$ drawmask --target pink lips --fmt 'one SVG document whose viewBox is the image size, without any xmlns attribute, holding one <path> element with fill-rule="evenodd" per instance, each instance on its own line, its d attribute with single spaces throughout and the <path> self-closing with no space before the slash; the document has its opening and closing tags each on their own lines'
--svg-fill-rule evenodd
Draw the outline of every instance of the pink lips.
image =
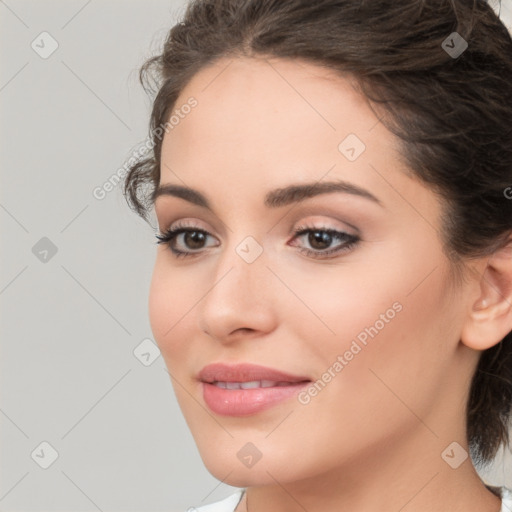
<svg viewBox="0 0 512 512">
<path fill-rule="evenodd" d="M 221 363 L 206 365 L 199 373 L 198 378 L 202 382 L 203 392 L 203 397 L 208 407 L 215 413 L 228 416 L 244 416 L 263 411 L 295 395 L 312 381 L 307 377 L 293 375 L 269 368 L 245 363 L 243 364 L 229 365 Z"/>
</svg>

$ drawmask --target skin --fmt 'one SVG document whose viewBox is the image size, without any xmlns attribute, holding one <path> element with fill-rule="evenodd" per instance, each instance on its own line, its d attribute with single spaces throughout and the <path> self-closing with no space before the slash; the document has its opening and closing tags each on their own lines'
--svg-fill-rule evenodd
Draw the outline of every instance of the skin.
<svg viewBox="0 0 512 512">
<path fill-rule="evenodd" d="M 199 104 L 164 136 L 160 184 L 186 185 L 202 192 L 211 204 L 213 212 L 174 196 L 159 196 L 154 206 L 161 233 L 179 221 L 210 234 L 203 246 L 187 246 L 183 234 L 174 243 L 178 249 L 197 253 L 189 258 L 176 259 L 168 245 L 159 245 L 150 289 L 149 310 L 152 330 L 170 373 L 178 401 L 207 469 L 217 478 L 233 486 L 246 487 L 250 512 L 429 511 L 499 512 L 501 501 L 486 489 L 468 458 L 455 470 L 440 456 L 453 441 L 462 446 L 455 456 L 461 458 L 467 448 L 464 411 L 470 382 L 481 351 L 499 342 L 512 327 L 510 304 L 512 274 L 510 252 L 468 262 L 468 278 L 457 285 L 440 239 L 442 200 L 409 173 L 400 157 L 396 138 L 387 131 L 350 80 L 314 64 L 293 60 L 253 58 L 224 58 L 197 73 L 178 98 L 176 108 L 193 96 Z M 263 412 L 242 418 L 216 415 L 205 405 L 197 372 L 211 362 L 251 362 L 318 380 L 364 329 L 372 325 L 397 301 L 403 309 L 305 406 L 293 398 Z M 328 193 L 279 208 L 267 208 L 262 201 L 267 191 L 294 184 L 342 179 L 373 193 L 382 205 L 348 193 Z M 304 225 L 361 234 L 361 241 L 345 252 L 322 259 L 300 253 L 299 248 L 323 251 L 304 235 L 294 238 L 293 229 Z M 351 163 L 337 148 L 341 141 L 351 132 L 364 142 L 366 150 Z M 235 249 L 248 235 L 257 240 L 264 252 L 252 263 L 245 262 Z M 263 457 L 249 469 L 236 456 L 247 442 L 254 443 Z M 325 250 L 344 244 L 335 238 Z M 247 510 L 244 499 L 237 510 Z"/>
</svg>

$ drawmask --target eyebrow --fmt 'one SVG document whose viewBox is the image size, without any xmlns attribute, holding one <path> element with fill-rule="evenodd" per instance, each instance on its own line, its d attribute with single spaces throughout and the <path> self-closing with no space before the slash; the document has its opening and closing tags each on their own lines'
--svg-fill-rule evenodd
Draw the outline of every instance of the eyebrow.
<svg viewBox="0 0 512 512">
<path fill-rule="evenodd" d="M 283 188 L 272 190 L 265 195 L 264 205 L 269 208 L 277 208 L 289 205 L 295 203 L 323 194 L 338 192 L 358 196 L 372 201 L 383 207 L 382 202 L 375 196 L 365 189 L 351 183 L 341 180 L 336 181 L 324 182 L 315 182 L 307 184 L 294 184 Z M 185 186 L 170 184 L 166 184 L 155 189 L 151 196 L 152 203 L 159 197 L 164 195 L 178 197 L 194 204 L 212 211 L 211 205 L 205 196 L 197 190 Z"/>
</svg>

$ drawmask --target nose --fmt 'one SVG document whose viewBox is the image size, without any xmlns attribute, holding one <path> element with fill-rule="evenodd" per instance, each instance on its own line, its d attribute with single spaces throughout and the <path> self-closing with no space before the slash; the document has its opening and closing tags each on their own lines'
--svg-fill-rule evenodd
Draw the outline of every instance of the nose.
<svg viewBox="0 0 512 512">
<path fill-rule="evenodd" d="M 251 262 L 251 258 L 247 258 L 243 250 L 247 248 L 243 243 L 236 247 L 226 249 L 216 262 L 215 271 L 211 273 L 211 278 L 207 284 L 204 298 L 198 305 L 199 323 L 200 329 L 220 342 L 230 343 L 243 336 L 255 336 L 270 332 L 275 326 L 277 313 L 275 299 L 276 284 L 275 277 L 267 266 L 268 262 L 264 252 Z"/>
</svg>

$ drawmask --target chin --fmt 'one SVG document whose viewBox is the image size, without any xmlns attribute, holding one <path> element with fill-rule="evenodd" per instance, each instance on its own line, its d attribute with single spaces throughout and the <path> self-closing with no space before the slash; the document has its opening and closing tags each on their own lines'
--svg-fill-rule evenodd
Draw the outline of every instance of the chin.
<svg viewBox="0 0 512 512">
<path fill-rule="evenodd" d="M 204 464 L 211 475 L 226 484 L 235 487 L 263 486 L 264 485 L 275 484 L 276 480 L 285 484 L 289 480 L 294 482 L 295 478 L 290 478 L 289 471 L 281 471 L 269 469 L 268 466 L 257 468 L 261 461 L 254 468 L 246 468 L 231 464 L 225 464 L 220 459 L 210 464 Z"/>
<path fill-rule="evenodd" d="M 199 452 L 203 462 L 209 473 L 222 482 L 235 487 L 243 487 L 273 484 L 277 481 L 284 483 L 296 481 L 309 476 L 300 473 L 301 469 L 296 462 L 296 454 L 287 454 L 282 448 L 269 446 L 261 447 L 261 455 L 259 459 L 254 458 L 257 454 L 256 449 L 250 446 L 246 439 L 229 438 L 225 443 L 217 442 L 213 444 L 204 437 L 203 443 L 198 443 Z M 291 459 L 295 464 L 290 465 Z M 249 457 L 252 453 L 253 460 Z"/>
</svg>

